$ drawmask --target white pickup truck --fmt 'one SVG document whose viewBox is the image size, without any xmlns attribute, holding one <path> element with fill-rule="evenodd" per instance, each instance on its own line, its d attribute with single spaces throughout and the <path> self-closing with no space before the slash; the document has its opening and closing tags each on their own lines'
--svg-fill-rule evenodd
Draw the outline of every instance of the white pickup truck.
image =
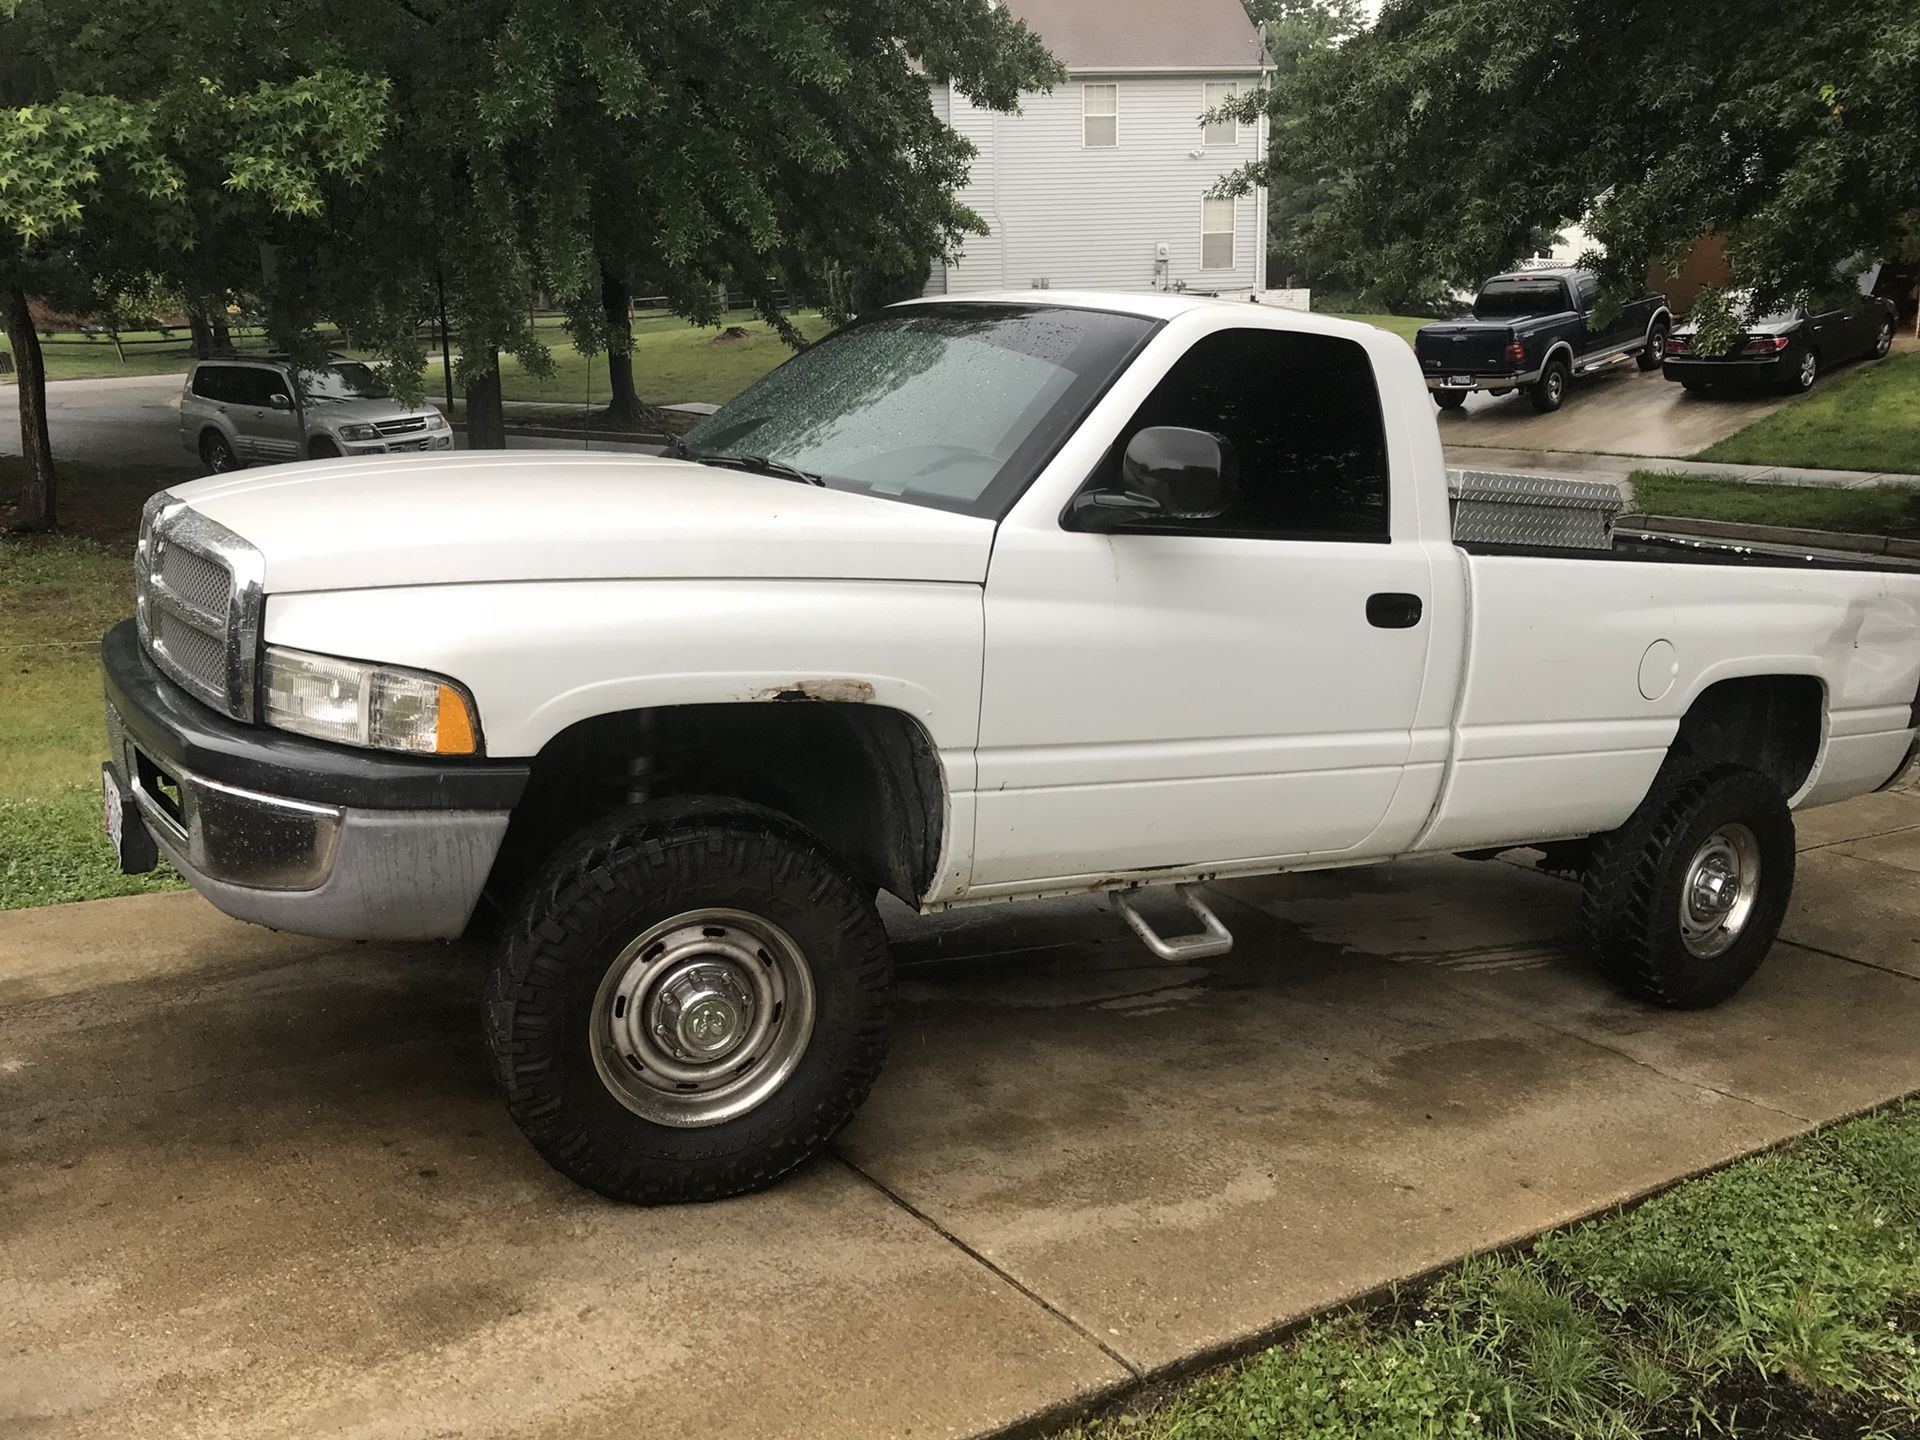
<svg viewBox="0 0 1920 1440">
<path fill-rule="evenodd" d="M 800 353 L 696 428 L 674 458 L 580 454 L 377 457 L 211 477 L 153 497 L 136 551 L 137 615 L 105 637 L 108 824 L 128 868 L 152 865 L 155 846 L 221 910 L 278 929 L 373 940 L 460 936 L 484 899 L 507 919 L 483 1020 L 499 1083 L 515 1120 L 552 1165 L 605 1195 L 648 1201 L 710 1198 L 769 1183 L 827 1142 L 874 1084 L 888 1043 L 891 969 L 878 892 L 922 910 L 1101 889 L 1161 954 L 1214 954 L 1231 939 L 1190 884 L 1226 877 L 1533 845 L 1585 877 L 1585 930 L 1599 967 L 1635 996 L 1680 1007 L 1729 996 L 1763 960 L 1787 908 L 1794 870 L 1792 811 L 1889 786 L 1914 759 L 1920 716 L 1920 574 L 1875 564 L 1601 533 L 1600 546 L 1456 538 L 1447 472 L 1419 365 L 1389 333 L 1306 314 L 1194 298 L 1049 292 L 892 307 Z M 1176 886 L 1201 931 L 1163 939 L 1132 900 L 1142 886 Z"/>
</svg>

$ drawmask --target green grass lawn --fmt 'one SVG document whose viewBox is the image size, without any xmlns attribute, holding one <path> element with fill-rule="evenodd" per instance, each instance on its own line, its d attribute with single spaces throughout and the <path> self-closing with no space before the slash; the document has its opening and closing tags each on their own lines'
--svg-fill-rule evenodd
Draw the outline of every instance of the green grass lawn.
<svg viewBox="0 0 1920 1440">
<path fill-rule="evenodd" d="M 1912 1437 L 1920 1432 L 1920 1105 L 1912 1102 L 1684 1185 L 1627 1213 L 1552 1233 L 1514 1254 L 1470 1261 L 1378 1312 L 1328 1318 L 1246 1362 L 1181 1388 L 1150 1408 L 1081 1425 L 1067 1433 L 1085 1440 L 1465 1440 L 1689 1436 L 1792 1440 L 1799 1436 Z"/>
<path fill-rule="evenodd" d="M 1414 317 L 1385 314 L 1370 314 L 1325 312 L 1335 317 L 1372 325 L 1394 333 L 1411 345 L 1419 328 L 1433 322 L 1427 317 Z"/>
<path fill-rule="evenodd" d="M 1700 452 L 1696 459 L 1738 463 L 1910 473 L 1920 473 L 1920 352 L 1908 352 L 1877 363 L 1848 366 L 1821 380 L 1813 391 Z"/>
<path fill-rule="evenodd" d="M 635 384 L 643 403 L 664 404 L 692 401 L 723 403 L 793 353 L 764 323 L 743 312 L 727 316 L 723 324 L 746 331 L 745 339 L 720 338 L 720 329 L 693 327 L 674 317 L 650 317 L 635 321 L 633 352 Z M 506 400 L 605 407 L 610 392 L 605 355 L 584 356 L 561 334 L 550 340 L 554 372 L 545 378 L 532 375 L 510 356 L 502 357 L 502 395 Z M 815 339 L 826 332 L 826 324 L 818 314 L 803 311 L 790 317 L 803 334 Z M 444 369 L 435 356 L 427 371 L 427 397 L 444 397 Z"/>
<path fill-rule="evenodd" d="M 1920 488 L 1896 484 L 1855 489 L 1746 483 L 1707 476 L 1643 471 L 1629 477 L 1635 496 L 1634 509 L 1647 514 L 1840 532 L 1908 537 L 1920 536 Z"/>
<path fill-rule="evenodd" d="M 165 868 L 146 876 L 121 876 L 101 831 L 99 765 L 106 755 L 97 654 L 101 633 L 131 610 L 131 559 L 128 547 L 75 538 L 33 541 L 0 536 L 0 910 L 179 887 L 179 879 Z"/>
</svg>

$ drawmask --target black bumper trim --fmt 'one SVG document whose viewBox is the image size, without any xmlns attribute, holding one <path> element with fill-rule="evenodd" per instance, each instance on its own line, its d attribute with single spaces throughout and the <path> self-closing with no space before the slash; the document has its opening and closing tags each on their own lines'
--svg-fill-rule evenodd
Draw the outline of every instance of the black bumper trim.
<svg viewBox="0 0 1920 1440">
<path fill-rule="evenodd" d="M 117 713 L 129 738 L 159 764 L 216 782 L 277 797 L 322 804 L 386 810 L 505 810 L 517 803 L 530 775 L 526 764 L 482 760 L 441 761 L 350 750 L 260 727 L 240 724 L 208 708 L 163 676 L 141 651 L 133 621 L 127 619 L 108 630 L 101 645 L 105 696 Z"/>
</svg>

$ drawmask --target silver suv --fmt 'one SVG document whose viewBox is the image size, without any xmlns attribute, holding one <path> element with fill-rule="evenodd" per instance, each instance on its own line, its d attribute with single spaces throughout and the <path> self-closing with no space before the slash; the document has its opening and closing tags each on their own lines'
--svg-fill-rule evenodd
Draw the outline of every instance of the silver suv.
<svg viewBox="0 0 1920 1440">
<path fill-rule="evenodd" d="M 446 418 L 432 405 L 408 405 L 395 398 L 371 367 L 358 361 L 337 359 L 316 367 L 300 366 L 283 357 L 251 357 L 198 361 L 189 372 L 182 396 L 180 430 L 183 446 L 198 456 L 212 474 L 252 464 L 390 452 L 452 449 L 453 439 Z"/>
</svg>

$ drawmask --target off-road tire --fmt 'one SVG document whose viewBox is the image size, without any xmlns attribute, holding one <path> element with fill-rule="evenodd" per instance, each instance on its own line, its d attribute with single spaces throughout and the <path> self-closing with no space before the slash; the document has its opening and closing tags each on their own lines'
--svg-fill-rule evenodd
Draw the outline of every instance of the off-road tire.
<svg viewBox="0 0 1920 1440">
<path fill-rule="evenodd" d="M 1564 357 L 1556 356 L 1547 362 L 1538 380 L 1528 388 L 1533 408 L 1539 413 L 1554 413 L 1563 406 L 1571 379 L 1571 369 Z"/>
<path fill-rule="evenodd" d="M 1691 1009 L 1715 1005 L 1737 992 L 1755 972 L 1774 943 L 1790 902 L 1795 866 L 1794 824 L 1784 796 L 1775 781 L 1757 771 L 1735 765 L 1701 766 L 1682 763 L 1662 773 L 1647 798 L 1620 829 L 1594 840 L 1585 879 L 1581 920 L 1584 942 L 1601 972 L 1628 995 L 1668 1008 Z M 1760 861 L 1757 897 L 1750 915 L 1729 949 L 1708 959 L 1694 954 L 1684 941 L 1680 921 L 1683 885 L 1694 857 L 1718 828 L 1731 823 L 1746 827 L 1758 842 Z"/>
<path fill-rule="evenodd" d="M 1669 330 L 1665 323 L 1656 323 L 1650 330 L 1645 344 L 1636 355 L 1636 366 L 1642 372 L 1650 372 L 1661 367 L 1664 357 L 1665 345 Z"/>
<path fill-rule="evenodd" d="M 623 811 L 586 830 L 556 854 L 523 898 L 487 984 L 484 1025 L 492 1071 L 512 1117 L 544 1159 L 575 1182 L 614 1199 L 652 1204 L 715 1199 L 767 1186 L 818 1152 L 856 1112 L 881 1069 L 888 1043 L 892 989 L 891 951 L 871 896 L 819 842 L 787 816 L 746 802 L 706 798 L 649 803 Z M 658 922 L 705 906 L 750 912 L 779 925 L 803 951 L 812 976 L 815 1009 L 811 1037 L 785 1082 L 750 1111 L 720 1122 L 684 1128 L 644 1118 L 623 1103 L 596 1070 L 590 1027 L 602 981 L 628 944 Z"/>
<path fill-rule="evenodd" d="M 1466 399 L 1466 392 L 1457 390 L 1443 390 L 1432 392 L 1436 404 L 1443 410 L 1458 410 L 1464 406 Z"/>
<path fill-rule="evenodd" d="M 232 446 L 220 431 L 210 429 L 202 435 L 199 448 L 200 457 L 209 474 L 229 473 L 240 468 L 241 464 Z"/>
</svg>

